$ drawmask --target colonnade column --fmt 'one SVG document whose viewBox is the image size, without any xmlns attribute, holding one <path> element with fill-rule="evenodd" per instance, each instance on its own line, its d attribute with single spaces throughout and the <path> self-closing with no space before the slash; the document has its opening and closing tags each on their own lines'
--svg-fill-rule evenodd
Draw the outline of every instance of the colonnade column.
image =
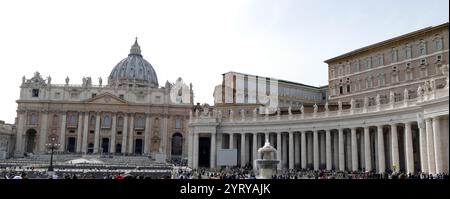
<svg viewBox="0 0 450 199">
<path fill-rule="evenodd" d="M 331 144 L 331 136 L 330 131 L 328 128 L 326 131 L 326 170 L 332 170 L 332 161 Z"/>
<path fill-rule="evenodd" d="M 377 131 L 378 147 L 378 164 L 379 172 L 381 173 L 385 172 L 385 163 L 384 142 L 383 127 L 384 126 L 380 125 L 377 127 Z"/>
<path fill-rule="evenodd" d="M 233 149 L 234 148 L 233 143 L 234 145 L 234 140 L 233 142 L 234 138 L 233 140 L 234 135 L 235 134 L 231 133 L 229 135 L 229 149 Z"/>
<path fill-rule="evenodd" d="M 428 157 L 427 162 L 428 160 L 428 165 L 429 173 L 431 174 L 435 174 L 436 172 L 435 158 L 434 141 L 433 131 L 432 120 L 431 118 L 426 118 L 426 123 L 427 141 L 427 147 Z"/>
<path fill-rule="evenodd" d="M 422 121 L 420 121 L 419 128 L 419 139 L 420 151 L 421 171 L 425 173 L 427 173 L 429 172 L 428 167 L 427 152 L 426 133 L 426 128 L 424 125 L 426 124 Z"/>
<path fill-rule="evenodd" d="M 193 168 L 193 133 L 189 128 L 188 133 L 188 167 Z"/>
<path fill-rule="evenodd" d="M 281 144 L 282 146 L 281 141 L 281 132 L 277 132 L 277 158 L 280 162 L 281 163 L 277 164 L 277 169 L 280 170 L 281 170 L 282 166 L 281 161 L 282 160 L 281 153 L 281 147 L 282 149 Z"/>
<path fill-rule="evenodd" d="M 365 150 L 364 148 L 365 156 L 365 167 L 366 171 L 371 171 L 372 169 L 371 158 L 370 141 L 370 136 L 369 127 L 367 126 L 365 127 L 364 128 L 364 142 Z"/>
<path fill-rule="evenodd" d="M 215 168 L 216 166 L 216 154 L 217 156 L 216 151 L 216 132 L 212 132 L 214 133 L 211 133 L 211 144 L 210 149 L 211 147 L 210 151 L 211 149 L 210 158 L 210 168 Z"/>
<path fill-rule="evenodd" d="M 319 170 L 319 149 L 318 134 L 318 130 L 314 130 L 313 133 L 313 160 L 314 170 Z"/>
<path fill-rule="evenodd" d="M 410 122 L 406 122 L 405 125 L 405 145 L 406 151 L 405 149 L 406 165 L 406 169 L 407 173 L 414 173 L 414 163 L 413 152 L 412 135 L 411 128 L 411 124 Z"/>
<path fill-rule="evenodd" d="M 241 167 L 244 167 L 246 163 L 245 160 L 245 156 L 246 152 L 245 147 L 246 146 L 245 143 L 245 133 L 241 133 L 241 143 L 240 152 L 241 158 L 240 156 L 241 160 Z"/>
<path fill-rule="evenodd" d="M 344 129 L 340 128 L 338 130 L 338 134 L 339 150 L 339 170 L 343 171 L 344 169 L 345 171 L 345 164 L 344 147 L 344 141 L 343 130 Z"/>
<path fill-rule="evenodd" d="M 289 169 L 294 169 L 294 136 L 293 132 L 289 132 L 289 153 L 288 151 L 289 155 Z"/>
<path fill-rule="evenodd" d="M 307 157 L 305 156 L 307 156 L 306 147 L 306 133 L 307 132 L 303 131 L 299 133 L 301 133 L 301 168 L 304 169 L 306 168 Z"/>
<path fill-rule="evenodd" d="M 390 128 L 392 141 L 391 145 L 392 149 L 391 148 L 392 154 L 392 165 L 394 173 L 399 171 L 399 155 L 398 142 L 397 125 L 398 124 L 391 124 L 391 126 Z"/>
<path fill-rule="evenodd" d="M 441 145 L 440 124 L 439 117 L 437 116 L 435 117 L 433 117 L 433 123 L 434 141 L 435 156 L 436 166 L 436 173 L 440 174 L 441 173 L 443 172 L 443 162 Z"/>
<path fill-rule="evenodd" d="M 352 163 L 352 169 L 353 171 L 357 171 L 358 169 L 358 162 L 357 143 L 356 132 L 356 128 L 351 128 L 351 145 Z"/>
<path fill-rule="evenodd" d="M 257 158 L 258 153 L 257 150 L 257 139 L 258 135 L 257 133 L 253 133 L 252 152 L 253 155 L 251 156 L 253 156 L 252 161 L 253 169 L 256 169 L 255 161 Z"/>
<path fill-rule="evenodd" d="M 199 135 L 198 133 L 194 133 L 193 140 L 193 168 L 196 169 L 198 168 L 198 141 Z"/>
</svg>

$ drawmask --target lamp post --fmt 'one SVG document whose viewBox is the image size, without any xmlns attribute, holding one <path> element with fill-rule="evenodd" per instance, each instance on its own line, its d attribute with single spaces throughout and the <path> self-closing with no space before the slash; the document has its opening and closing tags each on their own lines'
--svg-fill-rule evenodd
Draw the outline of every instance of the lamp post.
<svg viewBox="0 0 450 199">
<path fill-rule="evenodd" d="M 48 167 L 48 171 L 54 171 L 53 166 L 53 158 L 54 150 L 59 148 L 60 146 L 60 144 L 58 143 L 56 143 L 56 139 L 57 138 L 53 137 L 51 138 L 51 142 L 46 144 L 47 149 L 51 151 L 50 164 L 49 169 Z"/>
</svg>

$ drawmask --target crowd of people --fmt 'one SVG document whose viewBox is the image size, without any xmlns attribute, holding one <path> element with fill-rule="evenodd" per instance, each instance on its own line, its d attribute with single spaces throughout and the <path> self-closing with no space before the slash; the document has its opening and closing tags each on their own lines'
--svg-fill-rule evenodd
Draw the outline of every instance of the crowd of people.
<svg viewBox="0 0 450 199">
<path fill-rule="evenodd" d="M 325 170 L 316 171 L 305 169 L 293 169 L 291 170 L 283 170 L 278 172 L 272 176 L 272 179 L 448 179 L 449 175 L 445 173 L 432 175 L 420 172 L 414 174 L 403 172 L 394 172 L 390 170 L 384 173 L 378 173 L 374 171 L 370 172 L 360 171 L 347 171 Z M 176 173 L 173 178 L 180 179 L 256 179 L 259 174 L 250 168 L 246 168 L 232 167 L 233 168 L 211 169 L 206 169 L 204 168 L 192 170 L 185 170 L 179 169 Z"/>
</svg>

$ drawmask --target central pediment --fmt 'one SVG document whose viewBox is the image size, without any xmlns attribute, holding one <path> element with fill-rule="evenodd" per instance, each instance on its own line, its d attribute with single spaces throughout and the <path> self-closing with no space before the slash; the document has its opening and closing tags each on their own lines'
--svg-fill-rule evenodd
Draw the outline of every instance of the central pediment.
<svg viewBox="0 0 450 199">
<path fill-rule="evenodd" d="M 88 99 L 84 101 L 84 102 L 92 104 L 128 104 L 128 102 L 110 93 L 104 93 L 92 98 Z"/>
</svg>

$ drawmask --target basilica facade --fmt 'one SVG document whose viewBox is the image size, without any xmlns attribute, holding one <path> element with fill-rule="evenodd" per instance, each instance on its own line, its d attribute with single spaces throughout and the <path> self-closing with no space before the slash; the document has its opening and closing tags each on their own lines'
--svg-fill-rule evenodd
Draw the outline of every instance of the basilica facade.
<svg viewBox="0 0 450 199">
<path fill-rule="evenodd" d="M 60 144 L 58 151 L 62 154 L 90 154 L 153 155 L 158 154 L 163 155 L 167 158 L 187 158 L 187 129 L 189 112 L 193 106 L 193 96 L 192 85 L 186 85 L 180 77 L 173 84 L 167 81 L 163 87 L 159 85 L 157 75 L 152 65 L 142 56 L 140 47 L 136 39 L 127 57 L 120 61 L 112 70 L 105 85 L 100 77 L 98 81 L 98 85 L 94 85 L 90 77 L 85 77 L 81 85 L 70 84 L 70 80 L 68 76 L 63 84 L 52 84 L 50 75 L 44 80 L 38 71 L 29 79 L 24 76 L 20 90 L 20 97 L 17 101 L 18 106 L 16 124 L 17 128 L 14 153 L 16 157 L 32 154 L 42 154 L 47 151 L 46 144 L 52 142 Z"/>
<path fill-rule="evenodd" d="M 423 29 L 358 49 L 325 61 L 329 69 L 329 87 L 325 101 L 320 98 L 308 103 L 291 96 L 282 96 L 283 98 L 299 100 L 296 105 L 289 104 L 270 111 L 268 105 L 247 103 L 241 106 L 236 103 L 238 92 L 235 87 L 238 77 L 230 77 L 230 83 L 217 86 L 215 95 L 219 96 L 219 104 L 210 114 L 209 109 L 192 114 L 189 125 L 188 165 L 193 168 L 206 167 L 214 168 L 223 165 L 218 165 L 218 151 L 224 149 L 236 150 L 236 166 L 254 166 L 255 160 L 259 158 L 257 151 L 267 139 L 277 150 L 276 158 L 281 162 L 277 169 L 290 169 L 299 168 L 317 170 L 359 170 L 384 172 L 390 170 L 414 173 L 418 171 L 434 174 L 449 171 L 449 77 L 448 70 L 449 46 L 448 23 Z M 267 94 L 270 99 L 271 92 L 284 89 L 263 90 L 262 94 Z M 248 92 L 248 86 L 241 86 L 243 91 Z M 264 84 L 260 87 L 271 87 Z M 230 94 L 226 96 L 227 88 Z M 235 112 L 236 107 L 241 110 Z"/>
</svg>

